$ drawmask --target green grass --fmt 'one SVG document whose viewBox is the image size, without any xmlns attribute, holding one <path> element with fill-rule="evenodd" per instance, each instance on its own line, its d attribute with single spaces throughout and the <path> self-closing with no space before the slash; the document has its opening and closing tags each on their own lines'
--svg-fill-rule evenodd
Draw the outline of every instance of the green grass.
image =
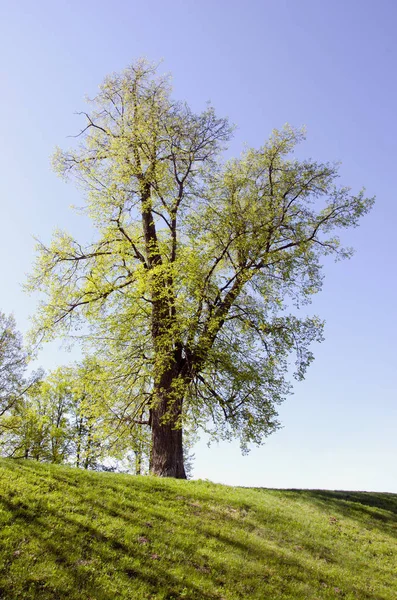
<svg viewBox="0 0 397 600">
<path fill-rule="evenodd" d="M 397 495 L 373 493 L 233 488 L 200 481 L 190 482 L 84 471 L 23 461 L 0 460 L 0 599 L 150 600 L 322 599 L 397 600 Z"/>
</svg>

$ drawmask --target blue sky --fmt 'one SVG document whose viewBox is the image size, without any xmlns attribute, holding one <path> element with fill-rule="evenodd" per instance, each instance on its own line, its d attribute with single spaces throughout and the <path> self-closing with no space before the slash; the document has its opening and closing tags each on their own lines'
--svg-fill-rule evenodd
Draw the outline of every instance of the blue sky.
<svg viewBox="0 0 397 600">
<path fill-rule="evenodd" d="M 368 194 L 378 196 L 375 208 L 360 226 L 345 237 L 357 250 L 352 261 L 325 264 L 325 286 L 311 308 L 326 320 L 326 341 L 314 349 L 316 359 L 303 383 L 295 384 L 295 394 L 279 409 L 284 428 L 247 457 L 241 457 L 237 443 L 207 447 L 204 440 L 196 447 L 195 476 L 232 484 L 274 487 L 300 487 L 397 491 L 396 245 L 397 77 L 397 4 L 393 1 L 342 0 L 202 1 L 179 0 L 142 2 L 115 0 L 109 1 L 3 1 L 0 10 L 0 75 L 3 89 L 0 98 L 0 224 L 0 258 L 2 281 L 0 311 L 14 313 L 20 330 L 27 331 L 35 302 L 20 289 L 33 260 L 33 234 L 48 242 L 55 226 L 64 227 L 83 240 L 89 235 L 88 223 L 68 209 L 71 204 L 82 204 L 82 199 L 72 186 L 63 184 L 50 170 L 50 156 L 55 146 L 68 146 L 67 136 L 78 132 L 81 121 L 73 112 L 84 109 L 84 94 L 93 95 L 105 74 L 121 69 L 141 55 L 153 60 L 165 59 L 161 68 L 173 74 L 175 97 L 187 100 L 196 110 L 204 107 L 207 100 L 238 126 L 230 151 L 237 154 L 244 144 L 259 146 L 273 129 L 287 123 L 307 126 L 308 138 L 298 154 L 321 160 L 341 160 L 341 181 L 356 190 L 365 184 Z M 74 359 L 56 344 L 42 352 L 40 363 L 46 368 Z"/>
</svg>

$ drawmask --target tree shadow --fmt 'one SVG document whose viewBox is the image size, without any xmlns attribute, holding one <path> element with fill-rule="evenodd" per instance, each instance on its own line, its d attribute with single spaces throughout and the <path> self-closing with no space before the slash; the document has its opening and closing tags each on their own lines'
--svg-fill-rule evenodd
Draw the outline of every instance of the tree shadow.
<svg viewBox="0 0 397 600">
<path fill-rule="evenodd" d="M 332 583 L 334 575 L 327 569 L 343 567 L 343 556 L 332 556 L 328 548 L 317 539 L 307 541 L 305 548 L 295 548 L 303 531 L 288 532 L 285 513 L 272 510 L 272 505 L 262 506 L 260 499 L 263 489 L 240 498 L 233 492 L 227 496 L 219 486 L 201 486 L 194 482 L 178 486 L 172 482 L 134 477 L 115 479 L 114 475 L 91 475 L 68 468 L 52 469 L 29 462 L 6 464 L 2 462 L 2 467 L 23 473 L 28 485 L 32 482 L 32 497 L 26 498 L 11 494 L 0 499 L 5 509 L 12 514 L 13 521 L 22 525 L 25 537 L 32 540 L 68 581 L 68 585 L 51 587 L 50 582 L 44 579 L 36 581 L 32 590 L 23 587 L 20 597 L 44 600 L 85 598 L 95 600 L 109 600 L 126 597 L 125 590 L 131 590 L 131 597 L 142 598 L 151 597 L 172 600 L 219 600 L 230 593 L 230 578 L 236 577 L 232 564 L 250 563 L 255 571 L 263 573 L 250 592 L 233 591 L 232 598 L 270 597 L 266 590 L 274 590 L 274 581 L 265 579 L 271 568 L 286 573 L 279 592 L 294 597 L 295 585 L 306 584 L 314 558 L 324 573 L 321 577 L 311 574 L 311 583 L 319 598 L 323 597 L 320 585 Z M 370 525 L 391 536 L 396 533 L 397 495 L 359 492 L 332 492 L 324 490 L 265 490 L 270 494 L 298 500 L 303 498 L 331 518 L 334 513 L 354 519 L 363 527 Z M 5 599 L 16 597 L 11 583 L 5 575 L 0 593 Z M 183 563 L 185 572 L 182 578 L 174 573 L 171 555 Z M 64 506 L 50 504 L 51 493 L 64 493 L 66 498 Z M 161 556 L 156 546 L 157 536 L 163 545 L 168 543 L 173 552 Z M 366 589 L 357 585 L 353 590 L 362 598 L 373 598 Z M 147 590 L 147 595 L 134 595 L 135 586 Z M 100 576 L 107 577 L 113 586 L 112 592 Z M 21 559 L 11 555 L 8 566 Z M 57 533 L 55 537 L 50 530 L 55 523 Z M 95 572 L 95 564 L 100 565 L 101 573 Z M 345 587 L 353 593 L 346 578 Z M 224 557 L 232 557 L 229 564 Z M 266 541 L 269 533 L 274 536 Z"/>
<path fill-rule="evenodd" d="M 397 533 L 397 495 L 389 493 L 363 492 L 334 491 L 324 490 L 285 490 L 288 494 L 292 494 L 298 497 L 307 499 L 327 514 L 333 512 L 346 518 L 355 520 L 362 528 L 374 528 L 381 532 L 396 539 Z"/>
<path fill-rule="evenodd" d="M 95 576 L 89 582 L 84 564 L 99 559 L 105 565 L 109 560 L 109 549 L 117 551 L 117 561 L 125 563 L 123 569 L 118 569 L 119 583 L 125 587 L 130 586 L 132 580 L 137 579 L 146 584 L 149 591 L 154 594 L 160 590 L 169 590 L 168 598 L 180 598 L 181 582 L 158 562 L 152 564 L 150 571 L 139 566 L 147 563 L 148 557 L 143 550 L 139 552 L 133 544 L 127 544 L 113 536 L 103 533 L 96 527 L 65 516 L 58 510 L 47 509 L 46 517 L 51 514 L 67 533 L 66 537 L 61 534 L 55 543 L 48 538 L 48 527 L 44 524 L 43 515 L 19 501 L 14 503 L 0 497 L 0 504 L 13 514 L 14 521 L 22 522 L 24 527 L 24 538 L 33 539 L 38 544 L 42 553 L 51 558 L 59 570 L 64 570 L 73 581 L 72 588 L 58 589 L 48 585 L 48 581 L 36 580 L 32 591 L 32 580 L 25 592 L 33 592 L 32 596 L 24 595 L 23 598 L 80 598 L 76 591 L 92 594 L 92 598 L 100 598 L 100 600 L 113 600 L 118 597 L 118 593 L 109 591 Z M 219 596 L 208 594 L 196 586 L 186 581 L 183 586 L 193 594 L 184 593 L 184 598 L 203 598 L 203 600 L 213 600 Z M 11 586 L 6 587 L 3 581 L 3 590 L 4 598 L 11 598 L 15 592 Z M 76 561 L 76 546 L 82 552 Z M 91 541 L 95 541 L 95 549 L 91 545 Z"/>
</svg>

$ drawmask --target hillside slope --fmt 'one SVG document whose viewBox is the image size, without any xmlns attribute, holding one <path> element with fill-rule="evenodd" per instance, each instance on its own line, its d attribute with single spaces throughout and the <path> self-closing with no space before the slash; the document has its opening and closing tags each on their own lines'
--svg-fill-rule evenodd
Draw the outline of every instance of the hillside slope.
<svg viewBox="0 0 397 600">
<path fill-rule="evenodd" d="M 18 599 L 133 600 L 231 600 L 251 598 L 261 600 L 296 599 L 395 600 L 397 596 L 397 495 L 372 493 L 253 489 L 228 487 L 201 481 L 192 482 L 84 471 L 23 461 L 0 460 L 0 600 Z"/>
</svg>

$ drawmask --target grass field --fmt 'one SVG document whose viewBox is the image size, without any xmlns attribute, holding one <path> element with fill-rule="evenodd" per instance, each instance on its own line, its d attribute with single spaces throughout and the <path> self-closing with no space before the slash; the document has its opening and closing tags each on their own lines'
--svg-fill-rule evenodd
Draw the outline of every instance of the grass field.
<svg viewBox="0 0 397 600">
<path fill-rule="evenodd" d="M 397 495 L 375 493 L 235 488 L 213 484 L 205 481 L 182 481 L 104 473 L 97 473 L 24 461 L 0 460 L 0 599 L 147 600 L 326 599 L 397 600 Z"/>
</svg>

